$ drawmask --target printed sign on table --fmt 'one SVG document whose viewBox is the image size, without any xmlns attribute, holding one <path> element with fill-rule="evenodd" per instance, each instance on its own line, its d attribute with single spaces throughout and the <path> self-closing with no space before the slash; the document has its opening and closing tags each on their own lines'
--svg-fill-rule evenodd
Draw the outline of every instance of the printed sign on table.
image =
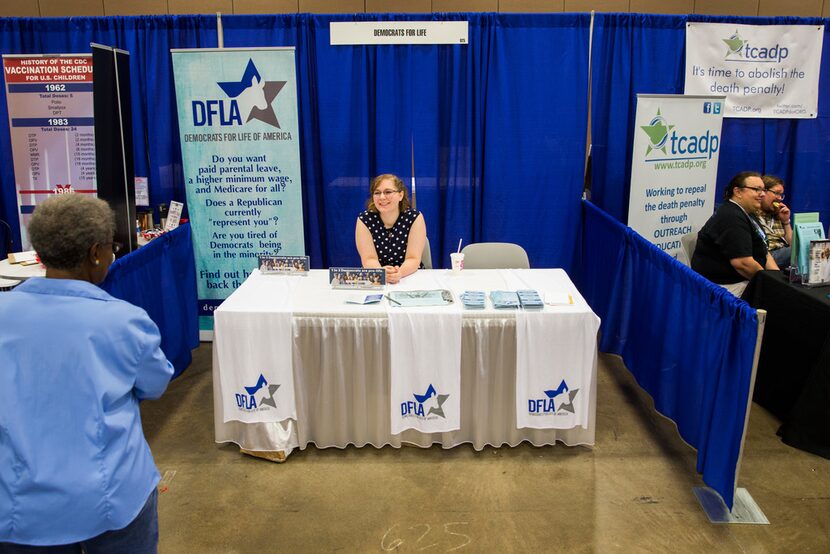
<svg viewBox="0 0 830 554">
<path fill-rule="evenodd" d="M 628 218 L 629 226 L 669 255 L 676 257 L 681 249 L 681 236 L 699 230 L 713 213 L 724 101 L 724 97 L 700 97 L 677 95 L 638 95 L 633 144 L 632 168 Z"/>
<path fill-rule="evenodd" d="M 3 55 L 3 63 L 7 97 L 22 246 L 25 251 L 31 247 L 27 231 L 28 222 L 37 204 L 53 194 L 72 193 L 97 194 L 93 113 L 93 85 L 92 56 L 87 54 L 59 54 L 55 55 Z"/>
<path fill-rule="evenodd" d="M 212 314 L 216 307 L 236 289 L 257 265 L 259 257 L 265 255 L 305 255 L 304 242 L 294 48 L 267 48 L 263 49 L 173 50 L 172 55 L 189 215 L 192 228 L 200 312 L 200 331 L 210 331 L 213 327 Z"/>
<path fill-rule="evenodd" d="M 824 34 L 824 25 L 743 25 L 720 23 L 687 23 L 686 35 L 685 94 L 726 95 L 725 117 L 764 118 L 817 118 L 819 76 Z"/>
</svg>

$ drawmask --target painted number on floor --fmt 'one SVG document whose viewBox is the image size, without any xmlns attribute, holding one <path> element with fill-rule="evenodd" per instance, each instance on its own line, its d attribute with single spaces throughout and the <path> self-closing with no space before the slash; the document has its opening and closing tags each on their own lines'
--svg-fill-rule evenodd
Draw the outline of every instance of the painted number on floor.
<svg viewBox="0 0 830 554">
<path fill-rule="evenodd" d="M 388 552 L 404 549 L 414 551 L 450 552 L 462 549 L 472 542 L 472 537 L 462 532 L 469 523 L 465 522 L 448 522 L 438 526 L 422 523 L 407 527 L 397 524 L 388 529 L 381 539 L 381 549 Z"/>
</svg>

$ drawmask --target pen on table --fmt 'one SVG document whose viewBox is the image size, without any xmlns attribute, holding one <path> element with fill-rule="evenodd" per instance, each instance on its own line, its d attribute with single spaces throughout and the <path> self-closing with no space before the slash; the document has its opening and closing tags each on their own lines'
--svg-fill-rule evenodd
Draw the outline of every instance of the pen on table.
<svg viewBox="0 0 830 554">
<path fill-rule="evenodd" d="M 388 295 L 384 295 L 386 299 L 390 302 L 392 302 L 398 305 L 402 305 L 400 302 L 392 298 Z"/>
</svg>

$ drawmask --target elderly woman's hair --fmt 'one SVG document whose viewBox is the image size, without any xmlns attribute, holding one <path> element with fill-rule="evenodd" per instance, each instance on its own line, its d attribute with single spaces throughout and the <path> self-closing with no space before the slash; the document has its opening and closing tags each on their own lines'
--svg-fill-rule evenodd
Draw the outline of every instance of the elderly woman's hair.
<svg viewBox="0 0 830 554">
<path fill-rule="evenodd" d="M 29 223 L 28 230 L 32 244 L 43 264 L 50 268 L 69 270 L 79 267 L 94 244 L 104 244 L 112 242 L 115 230 L 114 213 L 105 201 L 83 194 L 76 193 L 52 196 L 37 206 Z"/>
<path fill-rule="evenodd" d="M 389 179 L 393 181 L 396 190 L 403 193 L 402 199 L 399 203 L 399 209 L 401 213 L 410 208 L 410 203 L 407 190 L 402 181 L 399 177 L 393 174 L 381 174 L 372 179 L 370 186 L 370 192 L 369 199 L 367 203 L 367 209 L 371 212 L 378 212 L 378 210 L 374 203 L 374 193 L 382 181 Z"/>
<path fill-rule="evenodd" d="M 761 174 L 754 171 L 745 171 L 739 173 L 732 178 L 728 184 L 724 192 L 724 196 L 726 200 L 732 198 L 735 189 L 744 187 L 746 180 L 750 177 L 757 177 L 761 178 Z"/>
</svg>

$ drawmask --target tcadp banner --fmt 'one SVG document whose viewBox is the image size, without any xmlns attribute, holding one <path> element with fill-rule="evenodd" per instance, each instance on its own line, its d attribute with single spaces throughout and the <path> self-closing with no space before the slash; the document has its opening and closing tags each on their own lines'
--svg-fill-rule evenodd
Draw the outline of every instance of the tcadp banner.
<svg viewBox="0 0 830 554">
<path fill-rule="evenodd" d="M 742 25 L 718 23 L 687 23 L 686 35 L 685 93 L 691 95 L 726 95 L 725 117 L 766 118 L 817 118 L 819 76 L 824 32 L 824 25 Z"/>
<path fill-rule="evenodd" d="M 295 62 L 295 48 L 265 48 L 261 49 L 223 49 L 171 50 L 172 55 L 184 173 L 195 257 L 201 332 L 213 330 L 212 311 L 238 287 L 256 266 L 259 255 L 305 255 L 304 243 Z"/>
<path fill-rule="evenodd" d="M 668 254 L 676 257 L 681 247 L 680 237 L 700 229 L 714 211 L 714 197 L 721 137 L 724 97 L 713 97 L 674 95 L 639 95 L 635 122 L 628 221 L 629 226 Z"/>
</svg>

